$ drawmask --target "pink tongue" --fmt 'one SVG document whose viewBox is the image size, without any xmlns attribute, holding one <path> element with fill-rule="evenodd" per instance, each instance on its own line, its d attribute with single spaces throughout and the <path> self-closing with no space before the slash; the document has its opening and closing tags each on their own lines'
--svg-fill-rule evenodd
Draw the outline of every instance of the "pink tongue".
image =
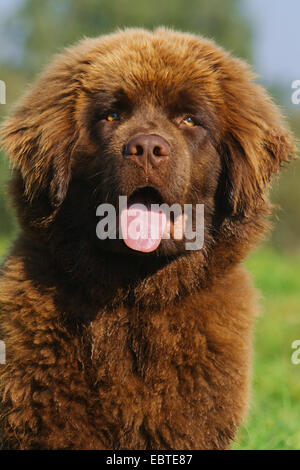
<svg viewBox="0 0 300 470">
<path fill-rule="evenodd" d="M 134 204 L 129 207 L 122 210 L 120 219 L 122 236 L 126 245 L 131 249 L 145 253 L 154 251 L 159 246 L 166 226 L 167 219 L 165 213 L 154 210 L 142 204 Z"/>
</svg>

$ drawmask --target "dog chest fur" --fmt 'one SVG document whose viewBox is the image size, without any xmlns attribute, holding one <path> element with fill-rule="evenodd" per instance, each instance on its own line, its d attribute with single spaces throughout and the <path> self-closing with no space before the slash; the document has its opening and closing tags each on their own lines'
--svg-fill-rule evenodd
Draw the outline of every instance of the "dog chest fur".
<svg viewBox="0 0 300 470">
<path fill-rule="evenodd" d="M 11 269 L 7 274 L 6 285 L 11 287 L 1 291 L 1 302 L 6 304 L 6 313 L 3 323 L 3 330 L 7 339 L 7 363 L 5 375 L 7 406 L 10 401 L 14 408 L 8 415 L 5 434 L 10 435 L 10 425 L 14 430 L 14 437 L 28 428 L 25 445 L 36 448 L 122 448 L 135 449 L 218 448 L 227 447 L 246 409 L 250 347 L 253 313 L 255 309 L 245 298 L 253 297 L 253 291 L 243 270 L 237 269 L 213 285 L 190 298 L 182 299 L 162 311 L 134 309 L 123 304 L 112 308 L 104 307 L 84 326 L 74 325 L 69 312 L 57 311 L 54 293 L 49 289 L 42 294 L 27 280 L 20 278 L 20 265 L 11 263 Z M 18 309 L 10 310 L 15 302 L 15 291 L 19 291 Z M 234 302 L 229 294 L 234 289 Z"/>
</svg>

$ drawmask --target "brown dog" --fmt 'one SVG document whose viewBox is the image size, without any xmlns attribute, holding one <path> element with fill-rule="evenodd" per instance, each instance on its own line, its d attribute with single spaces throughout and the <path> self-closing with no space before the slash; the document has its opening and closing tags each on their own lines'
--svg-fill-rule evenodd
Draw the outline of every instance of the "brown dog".
<svg viewBox="0 0 300 470">
<path fill-rule="evenodd" d="M 6 342 L 6 365 L 1 367 L 1 414 L 5 447 L 52 449 L 226 449 L 247 409 L 252 325 L 256 310 L 255 293 L 247 274 L 240 264 L 267 227 L 266 218 L 269 212 L 267 190 L 272 175 L 293 156 L 293 140 L 275 107 L 263 89 L 252 81 L 254 77 L 246 65 L 206 39 L 161 28 L 153 32 L 132 29 L 95 39 L 87 39 L 58 56 L 29 92 L 2 128 L 3 146 L 16 168 L 11 188 L 22 231 L 3 267 L 0 288 L 1 328 L 0 339 Z M 158 238 L 139 244 L 134 237 L 100 240 L 96 235 L 97 207 L 105 202 L 117 208 L 120 195 L 129 197 L 121 226 L 131 214 L 133 203 L 144 203 L 143 216 L 155 216 L 150 224 L 159 226 Z M 150 207 L 154 203 L 189 205 L 204 204 L 204 244 L 202 249 L 186 250 L 186 236 L 176 239 L 174 233 L 175 219 L 162 219 Z M 170 239 L 161 238 L 166 220 L 172 229 Z"/>
</svg>

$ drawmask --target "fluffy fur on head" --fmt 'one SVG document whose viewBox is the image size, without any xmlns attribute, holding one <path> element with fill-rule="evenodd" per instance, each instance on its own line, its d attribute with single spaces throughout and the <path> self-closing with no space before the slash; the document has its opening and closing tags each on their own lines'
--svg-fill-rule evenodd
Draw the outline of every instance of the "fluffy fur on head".
<svg viewBox="0 0 300 470">
<path fill-rule="evenodd" d="M 2 335 L 7 343 L 7 366 L 1 368 L 2 403 L 5 417 L 3 423 L 7 445 L 25 448 L 155 448 L 160 449 L 227 448 L 245 412 L 248 396 L 248 376 L 252 319 L 256 308 L 251 284 L 239 264 L 266 229 L 266 217 L 269 211 L 267 192 L 272 176 L 294 155 L 294 141 L 276 107 L 263 89 L 254 82 L 254 76 L 247 65 L 204 38 L 160 28 L 153 32 L 137 29 L 129 29 L 95 39 L 85 39 L 56 58 L 39 78 L 1 128 L 2 144 L 15 168 L 11 190 L 23 230 L 3 268 L 0 293 Z M 169 204 L 205 204 L 205 242 L 202 250 L 186 252 L 182 240 L 163 240 L 155 252 L 147 255 L 133 252 L 118 239 L 107 243 L 96 238 L 96 207 L 105 201 L 115 205 L 119 195 L 152 195 Z M 166 144 L 168 157 L 145 168 L 127 155 L 130 141 L 140 135 L 153 136 Z M 106 117 L 113 111 L 119 118 L 111 123 Z M 186 123 L 187 115 L 196 124 L 190 128 Z"/>
</svg>

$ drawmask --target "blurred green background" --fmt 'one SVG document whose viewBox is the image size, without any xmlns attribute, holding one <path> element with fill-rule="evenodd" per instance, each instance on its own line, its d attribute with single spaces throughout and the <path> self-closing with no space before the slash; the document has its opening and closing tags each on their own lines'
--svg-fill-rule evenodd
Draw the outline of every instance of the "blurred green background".
<svg viewBox="0 0 300 470">
<path fill-rule="evenodd" d="M 300 105 L 291 104 L 291 82 L 300 78 L 298 45 L 300 35 L 292 37 L 296 20 L 300 13 L 300 3 L 295 0 L 280 3 L 276 0 L 222 0 L 163 0 L 84 0 L 0 0 L 0 79 L 5 81 L 7 88 L 6 105 L 0 104 L 0 120 L 8 113 L 12 105 L 53 53 L 85 36 L 96 36 L 124 26 L 142 26 L 152 28 L 161 24 L 205 35 L 212 38 L 235 54 L 254 64 L 262 74 L 260 80 L 270 91 L 288 119 L 296 135 L 300 137 Z M 300 337 L 300 161 L 296 161 L 285 170 L 280 179 L 274 181 L 271 194 L 272 200 L 277 208 L 274 218 L 274 230 L 265 242 L 246 262 L 261 293 L 261 315 L 256 322 L 252 401 L 249 415 L 234 445 L 234 449 L 300 449 L 300 366 L 291 364 L 292 342 Z M 9 177 L 10 170 L 4 157 L 0 152 L 0 258 L 4 255 L 17 231 L 17 226 L 7 197 L 5 183 Z M 290 63 L 281 61 L 290 57 Z M 269 79 L 264 79 L 264 70 Z"/>
</svg>

